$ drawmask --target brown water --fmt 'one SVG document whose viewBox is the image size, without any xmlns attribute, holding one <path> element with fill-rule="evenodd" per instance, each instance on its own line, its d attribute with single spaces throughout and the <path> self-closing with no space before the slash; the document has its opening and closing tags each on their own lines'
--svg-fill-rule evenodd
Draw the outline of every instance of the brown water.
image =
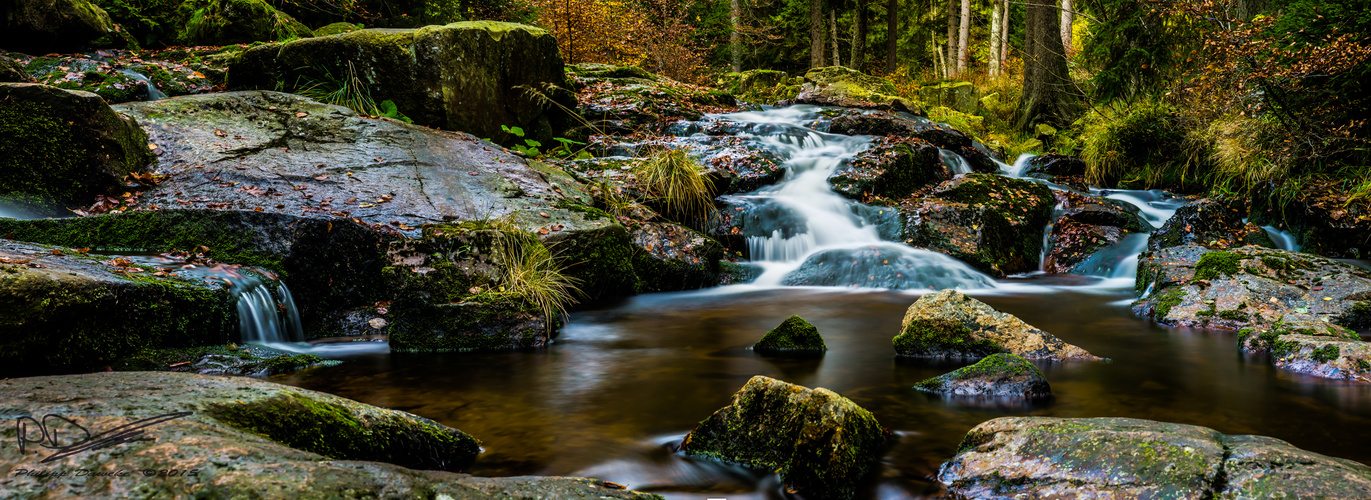
<svg viewBox="0 0 1371 500">
<path fill-rule="evenodd" d="M 1125 305 L 1132 292 L 1079 287 L 1082 281 L 1050 277 L 1018 281 L 1018 291 L 972 295 L 1112 362 L 1042 365 L 1056 398 L 1034 406 L 939 399 L 910 389 L 917 381 L 953 370 L 959 363 L 896 359 L 891 343 L 905 310 L 918 297 L 910 293 L 791 289 L 722 293 L 715 291 L 640 296 L 619 304 L 577 313 L 553 346 L 541 351 L 471 354 L 393 354 L 360 356 L 340 366 L 306 372 L 279 381 L 425 416 L 479 437 L 485 449 L 471 472 L 478 475 L 579 475 L 597 477 L 676 498 L 782 498 L 774 476 L 684 458 L 670 449 L 694 424 L 722 406 L 752 376 L 762 374 L 805 386 L 832 388 L 873 412 L 898 438 L 862 495 L 867 498 L 921 498 L 941 491 L 933 477 L 969 429 L 983 421 L 1000 416 L 1131 417 L 1208 426 L 1225 433 L 1270 435 L 1318 453 L 1371 462 L 1371 388 L 1282 372 L 1260 359 L 1247 359 L 1235 346 L 1234 333 L 1162 328 L 1133 316 Z M 792 313 L 801 315 L 818 327 L 830 350 L 822 359 L 767 359 L 746 348 Z"/>
</svg>

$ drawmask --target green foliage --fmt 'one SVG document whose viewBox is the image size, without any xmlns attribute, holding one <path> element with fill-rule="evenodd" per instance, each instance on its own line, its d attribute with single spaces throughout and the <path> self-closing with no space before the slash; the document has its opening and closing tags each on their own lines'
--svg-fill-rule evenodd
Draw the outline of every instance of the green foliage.
<svg viewBox="0 0 1371 500">
<path fill-rule="evenodd" d="M 1097 100 L 1128 99 L 1147 94 L 1169 85 L 1193 66 L 1192 61 L 1201 43 L 1195 21 L 1166 7 L 1167 2 L 1140 2 L 1132 0 L 1089 0 L 1080 4 L 1099 22 L 1089 23 L 1089 35 L 1082 41 L 1082 60 L 1094 70 L 1090 80 Z"/>
<path fill-rule="evenodd" d="M 552 329 L 556 318 L 566 314 L 566 307 L 576 302 L 574 296 L 579 293 L 576 279 L 565 274 L 561 265 L 535 235 L 521 230 L 511 228 L 513 222 L 508 219 L 501 219 L 491 225 L 502 230 L 494 244 L 493 253 L 504 268 L 500 288 L 491 294 L 497 297 L 517 298 L 525 300 L 537 306 L 543 313 L 548 330 Z"/>
<path fill-rule="evenodd" d="M 1205 143 L 1195 138 L 1176 109 L 1160 102 L 1144 101 L 1130 105 L 1120 102 L 1112 106 L 1097 107 L 1073 125 L 1078 139 L 1073 145 L 1081 148 L 1081 157 L 1087 163 L 1086 180 L 1092 184 L 1105 187 L 1119 185 L 1141 188 L 1165 187 L 1184 191 L 1197 189 L 1207 160 Z"/>
<path fill-rule="evenodd" d="M 369 88 L 358 78 L 354 64 L 349 60 L 345 74 L 335 75 L 332 69 L 327 67 L 315 67 L 313 72 L 322 76 L 318 78 L 303 76 L 298 79 L 295 85 L 297 94 L 324 103 L 346 107 L 362 115 L 375 116 L 382 114 L 371 96 Z"/>
<path fill-rule="evenodd" d="M 716 211 L 713 202 L 715 186 L 704 177 L 703 167 L 683 149 L 660 149 L 639 160 L 632 170 L 640 188 L 662 204 L 664 215 L 685 222 L 704 222 Z"/>
</svg>

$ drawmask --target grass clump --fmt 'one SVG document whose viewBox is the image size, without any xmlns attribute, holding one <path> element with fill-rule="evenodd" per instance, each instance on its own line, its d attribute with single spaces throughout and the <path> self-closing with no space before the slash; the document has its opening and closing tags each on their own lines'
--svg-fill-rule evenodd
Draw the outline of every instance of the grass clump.
<svg viewBox="0 0 1371 500">
<path fill-rule="evenodd" d="M 295 94 L 328 104 L 346 107 L 364 116 L 385 117 L 412 123 L 412 120 L 400 112 L 394 101 L 386 100 L 378 103 L 372 98 L 369 86 L 358 77 L 354 64 L 348 60 L 346 73 L 342 75 L 334 75 L 333 71 L 327 68 L 315 68 L 315 72 L 321 76 L 317 78 L 303 76 L 297 79 Z"/>
<path fill-rule="evenodd" d="M 662 204 L 664 215 L 687 223 L 707 221 L 715 210 L 713 202 L 715 186 L 704 177 L 704 168 L 683 149 L 660 149 L 652 152 L 634 166 L 633 173 L 641 188 Z"/>
<path fill-rule="evenodd" d="M 567 306 L 576 303 L 575 295 L 580 294 L 576 279 L 564 273 L 561 265 L 548 248 L 532 234 L 517 229 L 501 231 L 501 235 L 494 243 L 493 254 L 503 266 L 500 288 L 492 294 L 499 297 L 524 299 L 538 307 L 547 320 L 546 325 L 550 331 L 553 327 L 553 318 L 565 316 Z"/>
</svg>

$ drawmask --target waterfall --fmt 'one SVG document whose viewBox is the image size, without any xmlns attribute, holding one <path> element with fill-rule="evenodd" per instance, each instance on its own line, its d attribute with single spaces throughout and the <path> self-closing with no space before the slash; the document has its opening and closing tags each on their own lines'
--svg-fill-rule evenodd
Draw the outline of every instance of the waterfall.
<svg viewBox="0 0 1371 500">
<path fill-rule="evenodd" d="M 142 82 L 146 91 L 146 100 L 152 101 L 167 98 L 168 96 L 157 88 L 155 84 L 146 76 L 138 72 L 126 69 L 120 69 L 119 72 L 136 81 Z"/>
<path fill-rule="evenodd" d="M 1261 226 L 1279 249 L 1289 251 L 1298 252 L 1302 249 L 1296 242 L 1293 234 L 1288 231 L 1282 230 L 1274 226 Z"/>
<path fill-rule="evenodd" d="M 183 278 L 193 278 L 225 285 L 235 299 L 239 326 L 239 341 L 246 343 L 274 344 L 303 341 L 303 331 L 296 306 L 287 285 L 270 273 L 243 266 L 222 264 L 209 264 L 189 259 L 183 254 L 164 253 L 153 255 L 126 255 L 121 257 L 138 265 L 156 268 Z"/>
<path fill-rule="evenodd" d="M 940 160 L 954 176 L 964 174 L 971 173 L 972 169 L 968 162 L 960 155 L 954 152 L 940 148 L 939 151 Z"/>
<path fill-rule="evenodd" d="M 778 109 L 709 116 L 713 120 L 738 123 L 739 137 L 753 140 L 785 160 L 786 173 L 781 182 L 746 196 L 749 201 L 777 209 L 777 219 L 792 222 L 765 234 L 749 236 L 746 240 L 754 263 L 762 267 L 763 273 L 753 284 L 760 286 L 806 285 L 908 289 L 947 288 L 988 288 L 996 286 L 991 278 L 956 260 L 939 253 L 916 249 L 881 239 L 878 226 L 863 215 L 871 209 L 834 193 L 827 180 L 844 162 L 870 147 L 871 137 L 838 135 L 819 132 L 827 125 L 819 107 L 802 105 Z"/>
</svg>

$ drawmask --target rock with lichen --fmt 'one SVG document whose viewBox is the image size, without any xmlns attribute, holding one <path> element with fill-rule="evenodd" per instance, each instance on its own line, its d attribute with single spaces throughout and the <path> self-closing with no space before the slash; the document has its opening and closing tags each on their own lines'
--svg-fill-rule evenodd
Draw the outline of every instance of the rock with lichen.
<svg viewBox="0 0 1371 500">
<path fill-rule="evenodd" d="M 876 466 L 888 436 L 871 413 L 844 397 L 824 388 L 811 389 L 762 376 L 755 376 L 733 396 L 731 403 L 704 420 L 684 439 L 681 448 L 688 455 L 699 456 L 778 473 L 787 490 L 800 493 L 807 498 L 849 499 L 854 497 L 859 480 Z"/>
<path fill-rule="evenodd" d="M 1264 436 L 1225 435 L 1207 427 L 1125 418 L 1002 417 L 982 423 L 967 433 L 955 456 L 941 467 L 937 477 L 953 494 L 969 498 L 1371 498 L 1371 468 L 1357 462 L 1335 458 L 1300 449 L 1280 440 Z"/>
<path fill-rule="evenodd" d="M 918 115 L 923 115 L 922 106 L 915 102 L 898 96 L 896 88 L 890 80 L 865 74 L 855 70 L 841 66 L 829 66 L 810 69 L 804 76 L 804 82 L 795 98 L 778 102 L 777 106 L 795 104 L 809 104 L 908 112 Z"/>
<path fill-rule="evenodd" d="M 816 327 L 797 315 L 792 315 L 775 328 L 769 331 L 756 343 L 752 346 L 755 351 L 766 354 L 822 353 L 827 350 L 826 346 Z"/>
<path fill-rule="evenodd" d="M 915 384 L 914 389 L 943 395 L 960 396 L 987 396 L 1035 399 L 1051 396 L 1051 388 L 1041 372 L 1035 365 L 1019 356 L 1008 353 L 998 353 L 987 356 L 974 364 L 937 377 L 930 378 Z"/>
<path fill-rule="evenodd" d="M 892 339 L 898 356 L 944 357 L 978 359 L 998 353 L 1011 353 L 1027 359 L 1060 361 L 1073 360 L 1097 360 L 1101 359 L 1083 349 L 1036 328 L 1009 314 L 998 311 L 986 304 L 955 290 L 948 289 L 924 295 L 908 308 L 902 321 L 900 334 Z"/>
<path fill-rule="evenodd" d="M 138 438 L 107 447 L 59 456 L 55 450 L 34 446 L 22 454 L 17 446 L 0 447 L 0 466 L 7 470 L 32 469 L 41 458 L 52 471 L 116 472 L 162 471 L 166 476 L 128 488 L 131 477 L 97 474 L 70 475 L 56 482 L 50 476 L 14 474 L 6 478 L 6 498 L 58 498 L 91 497 L 114 499 L 154 498 L 229 498 L 336 497 L 341 492 L 371 492 L 381 496 L 400 498 L 434 497 L 479 500 L 505 498 L 611 499 L 618 498 L 650 500 L 658 497 L 594 479 L 562 477 L 479 478 L 458 472 L 469 466 L 480 451 L 478 440 L 459 430 L 410 413 L 376 407 L 335 396 L 254 379 L 174 373 L 126 372 L 0 380 L 0 406 L 15 417 L 55 414 L 95 432 L 151 418 Z"/>
</svg>

